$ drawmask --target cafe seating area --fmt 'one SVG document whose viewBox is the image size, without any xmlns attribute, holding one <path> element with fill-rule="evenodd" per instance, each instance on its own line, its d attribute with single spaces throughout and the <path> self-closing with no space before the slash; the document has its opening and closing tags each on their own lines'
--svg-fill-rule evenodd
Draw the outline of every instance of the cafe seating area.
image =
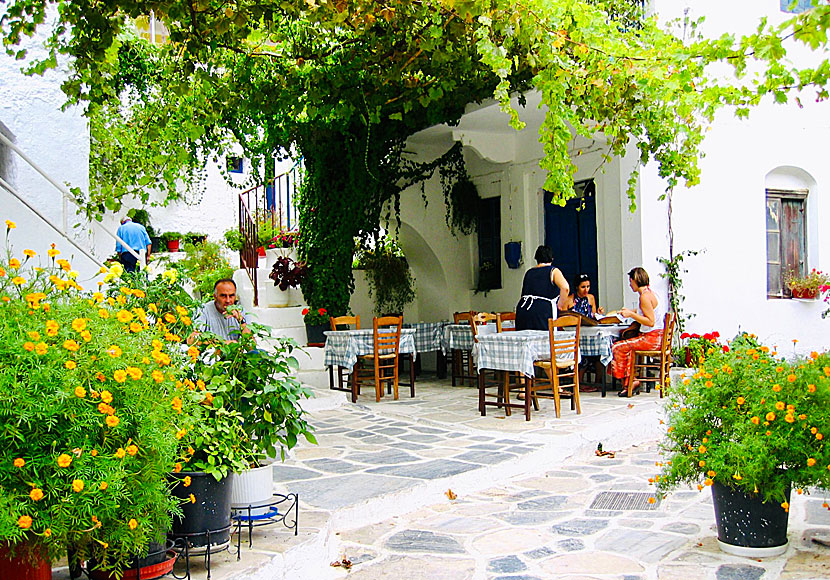
<svg viewBox="0 0 830 580">
<path fill-rule="evenodd" d="M 331 317 L 331 330 L 325 332 L 324 363 L 328 371 L 329 389 L 348 392 L 353 403 L 364 403 L 385 401 L 404 402 L 407 397 L 400 397 L 400 382 L 409 383 L 409 399 L 416 399 L 416 382 L 427 377 L 431 385 L 441 385 L 469 397 L 469 412 L 487 416 L 488 411 L 510 417 L 519 410 L 527 422 L 545 406 L 551 406 L 556 418 L 562 417 L 562 399 L 569 400 L 571 413 L 581 414 L 581 398 L 585 393 L 584 375 L 587 368 L 605 367 L 611 360 L 611 346 L 625 328 L 625 324 L 583 325 L 578 316 L 563 316 L 549 320 L 548 331 L 515 330 L 515 312 L 455 312 L 452 321 L 408 323 L 401 317 L 374 317 L 371 327 L 361 328 L 360 317 Z M 640 380 L 648 393 L 653 385 L 661 397 L 667 381 L 671 357 L 671 333 L 674 318 L 667 314 L 664 339 L 658 350 L 635 352 L 635 377 L 624 385 L 628 392 L 622 403 L 634 394 L 634 380 Z M 603 399 L 612 386 L 609 374 L 592 371 L 590 375 L 601 383 L 587 388 Z M 436 369 L 420 371 L 422 364 L 418 357 L 435 352 Z"/>
</svg>

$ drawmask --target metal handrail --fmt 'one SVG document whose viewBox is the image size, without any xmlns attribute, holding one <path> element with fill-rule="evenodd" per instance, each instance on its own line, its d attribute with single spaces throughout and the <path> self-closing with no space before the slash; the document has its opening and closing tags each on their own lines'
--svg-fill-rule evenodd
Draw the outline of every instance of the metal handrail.
<svg viewBox="0 0 830 580">
<path fill-rule="evenodd" d="M 0 142 L 19 155 L 23 160 L 61 193 L 63 197 L 77 207 L 80 207 L 69 191 L 62 185 L 55 180 L 30 158 L 16 145 L 0 131 Z M 19 200 L 31 211 L 97 265 L 104 266 L 101 262 L 74 241 L 60 228 L 53 223 L 24 199 L 20 193 L 0 177 L 0 185 Z M 140 260 L 139 254 L 134 250 L 118 235 L 101 226 L 102 230 L 126 248 L 136 259 Z"/>
<path fill-rule="evenodd" d="M 240 268 L 245 269 L 254 288 L 254 306 L 258 306 L 258 286 L 257 282 L 258 254 L 258 217 L 270 214 L 271 227 L 283 227 L 283 216 L 285 216 L 286 229 L 292 229 L 291 210 L 293 206 L 292 198 L 297 189 L 302 159 L 300 159 L 288 170 L 266 182 L 239 193 L 239 229 L 242 239 L 242 247 L 240 251 Z M 268 190 L 270 186 L 273 197 L 273 204 L 268 203 Z"/>
</svg>

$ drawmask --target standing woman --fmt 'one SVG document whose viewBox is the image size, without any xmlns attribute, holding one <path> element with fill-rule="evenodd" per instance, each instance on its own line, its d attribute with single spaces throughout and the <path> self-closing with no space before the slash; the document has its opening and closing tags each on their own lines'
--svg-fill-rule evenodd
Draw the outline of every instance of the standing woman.
<svg viewBox="0 0 830 580">
<path fill-rule="evenodd" d="M 564 309 L 565 301 L 569 294 L 569 285 L 561 271 L 552 265 L 553 253 L 550 247 L 543 245 L 537 248 L 534 257 L 537 265 L 526 272 L 524 277 L 521 297 L 516 308 L 516 330 L 548 330 L 548 319 L 557 317 L 557 309 Z"/>
<path fill-rule="evenodd" d="M 638 311 L 625 308 L 618 311 L 622 316 L 632 319 L 640 325 L 640 334 L 636 337 L 619 341 L 613 344 L 612 349 L 613 358 L 611 365 L 612 376 L 622 380 L 623 389 L 617 394 L 622 397 L 628 395 L 627 386 L 629 377 L 633 371 L 633 350 L 654 350 L 660 347 L 663 333 L 663 310 L 656 295 L 649 287 L 649 277 L 646 271 L 640 267 L 635 267 L 628 273 L 630 289 L 639 294 Z M 639 390 L 639 381 L 635 381 L 633 385 L 633 392 Z"/>
</svg>

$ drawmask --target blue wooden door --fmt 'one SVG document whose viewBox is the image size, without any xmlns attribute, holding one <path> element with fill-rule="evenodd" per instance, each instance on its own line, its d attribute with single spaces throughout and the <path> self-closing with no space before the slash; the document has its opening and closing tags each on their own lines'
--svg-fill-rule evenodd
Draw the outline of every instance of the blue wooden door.
<svg viewBox="0 0 830 580">
<path fill-rule="evenodd" d="M 574 290 L 576 276 L 581 273 L 589 274 L 591 281 L 591 291 L 600 303 L 600 291 L 598 281 L 596 206 L 595 186 L 593 180 L 587 180 L 574 183 L 575 190 L 582 195 L 568 201 L 564 207 L 551 203 L 552 194 L 546 191 L 544 199 L 545 231 L 545 244 L 552 248 L 554 255 L 554 265 L 561 270 Z"/>
</svg>

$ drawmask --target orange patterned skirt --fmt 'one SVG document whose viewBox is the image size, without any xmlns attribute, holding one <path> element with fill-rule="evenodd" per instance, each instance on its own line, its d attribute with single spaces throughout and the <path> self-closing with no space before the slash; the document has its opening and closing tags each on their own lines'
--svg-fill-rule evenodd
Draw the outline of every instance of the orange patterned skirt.
<svg viewBox="0 0 830 580">
<path fill-rule="evenodd" d="M 663 333 L 663 329 L 656 329 L 640 335 L 634 338 L 618 341 L 612 345 L 612 351 L 613 359 L 611 363 L 611 372 L 613 377 L 620 379 L 626 379 L 632 371 L 633 367 L 633 352 L 639 350 L 655 350 L 659 348 L 661 344 Z"/>
</svg>

